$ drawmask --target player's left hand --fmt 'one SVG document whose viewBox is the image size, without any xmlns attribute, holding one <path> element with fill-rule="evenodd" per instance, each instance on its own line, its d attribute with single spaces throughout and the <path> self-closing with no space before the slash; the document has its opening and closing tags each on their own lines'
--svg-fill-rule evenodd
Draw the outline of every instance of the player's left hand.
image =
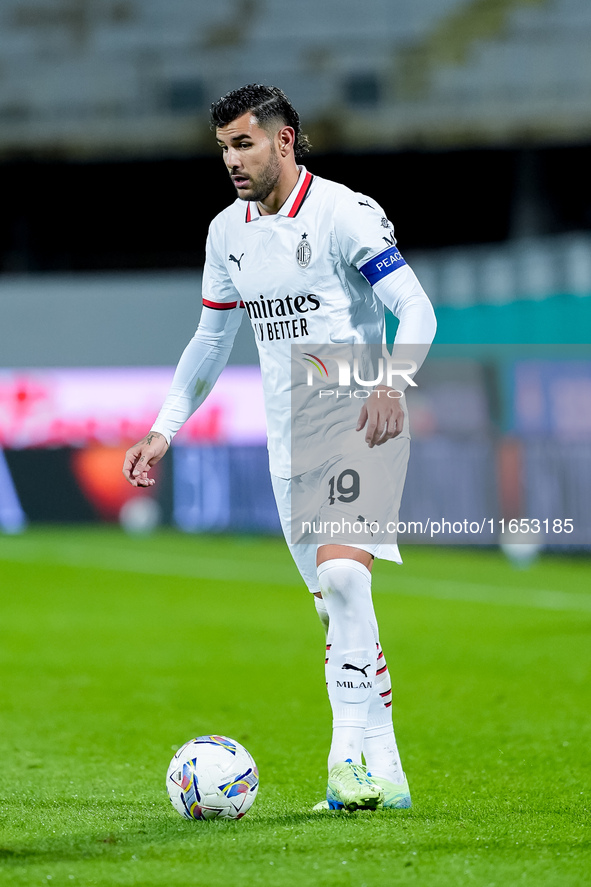
<svg viewBox="0 0 591 887">
<path fill-rule="evenodd" d="M 381 445 L 400 434 L 403 429 L 404 419 L 404 413 L 400 405 L 399 391 L 394 394 L 394 390 L 382 385 L 376 387 L 370 396 L 363 404 L 357 425 L 356 432 L 365 428 L 365 440 L 370 448 Z M 388 392 L 393 392 L 389 397 Z"/>
</svg>

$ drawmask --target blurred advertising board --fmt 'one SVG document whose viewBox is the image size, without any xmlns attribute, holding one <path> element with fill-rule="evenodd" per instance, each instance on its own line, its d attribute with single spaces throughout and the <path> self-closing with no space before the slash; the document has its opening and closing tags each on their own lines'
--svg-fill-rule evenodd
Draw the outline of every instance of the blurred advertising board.
<svg viewBox="0 0 591 887">
<path fill-rule="evenodd" d="M 516 362 L 513 371 L 511 429 L 516 434 L 526 436 L 537 436 L 589 441 L 591 437 L 591 360 L 523 360 Z"/>
<path fill-rule="evenodd" d="M 93 445 L 122 446 L 141 439 L 151 427 L 170 386 L 174 370 L 169 367 L 109 368 L 84 368 L 0 370 L 0 447 L 7 449 L 74 447 L 85 447 Z M 178 442 L 187 445 L 197 442 L 252 445 L 266 443 L 265 419 L 259 367 L 253 366 L 231 366 L 226 368 L 204 404 L 177 435 Z"/>
</svg>

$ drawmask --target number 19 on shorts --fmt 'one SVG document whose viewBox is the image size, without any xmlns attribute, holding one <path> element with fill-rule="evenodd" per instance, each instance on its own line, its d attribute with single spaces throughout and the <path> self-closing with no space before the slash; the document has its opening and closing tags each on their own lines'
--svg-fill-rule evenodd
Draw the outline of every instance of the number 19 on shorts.
<svg viewBox="0 0 591 887">
<path fill-rule="evenodd" d="M 352 469 L 344 469 L 338 476 L 334 475 L 328 480 L 329 492 L 328 505 L 332 505 L 337 501 L 344 503 L 351 503 L 358 499 L 360 492 L 360 478 L 358 472 Z"/>
</svg>

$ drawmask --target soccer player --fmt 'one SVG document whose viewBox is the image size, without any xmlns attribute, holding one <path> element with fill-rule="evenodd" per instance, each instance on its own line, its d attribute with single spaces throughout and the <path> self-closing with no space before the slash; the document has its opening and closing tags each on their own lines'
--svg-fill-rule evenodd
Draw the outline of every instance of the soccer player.
<svg viewBox="0 0 591 887">
<path fill-rule="evenodd" d="M 432 305 L 397 249 L 392 226 L 381 207 L 372 199 L 314 175 L 298 162 L 310 148 L 296 111 L 280 88 L 252 84 L 230 92 L 211 107 L 211 123 L 238 198 L 212 221 L 208 235 L 203 282 L 203 307 L 198 330 L 181 356 L 169 393 L 148 436 L 127 451 L 123 471 L 131 485 L 147 487 L 154 483 L 148 471 L 166 452 L 174 435 L 204 400 L 226 364 L 240 322 L 246 313 L 252 325 L 260 359 L 266 409 L 271 478 L 284 532 L 298 569 L 312 594 L 327 634 L 326 681 L 333 717 L 333 735 L 328 760 L 327 797 L 315 809 L 401 808 L 410 806 L 410 793 L 397 748 L 391 717 L 392 686 L 380 643 L 371 594 L 371 568 L 376 555 L 401 563 L 397 545 L 372 540 L 324 539 L 318 544 L 294 544 L 290 532 L 292 493 L 303 485 L 313 491 L 351 471 L 344 455 L 332 452 L 329 466 L 318 466 L 295 477 L 290 450 L 291 345 L 300 345 L 306 354 L 313 344 L 377 345 L 384 340 L 384 304 L 400 319 L 394 346 L 431 344 L 436 326 Z M 355 432 L 365 451 L 374 454 L 384 516 L 396 520 L 409 451 L 408 421 L 399 394 L 391 398 L 392 386 L 376 385 L 360 408 Z M 337 498 L 334 494 L 321 507 L 327 509 Z"/>
</svg>

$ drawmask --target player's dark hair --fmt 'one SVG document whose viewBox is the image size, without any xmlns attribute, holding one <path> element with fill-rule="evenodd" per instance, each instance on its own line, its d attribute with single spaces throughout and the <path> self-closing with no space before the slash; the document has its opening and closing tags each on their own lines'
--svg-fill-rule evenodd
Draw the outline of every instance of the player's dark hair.
<svg viewBox="0 0 591 887">
<path fill-rule="evenodd" d="M 272 121 L 278 120 L 294 129 L 295 133 L 294 151 L 296 159 L 299 159 L 309 151 L 310 145 L 308 137 L 301 132 L 300 118 L 297 112 L 281 89 L 260 84 L 250 84 L 229 92 L 211 105 L 210 119 L 212 128 L 224 127 L 247 112 L 251 112 L 259 124 L 263 128 Z"/>
</svg>

